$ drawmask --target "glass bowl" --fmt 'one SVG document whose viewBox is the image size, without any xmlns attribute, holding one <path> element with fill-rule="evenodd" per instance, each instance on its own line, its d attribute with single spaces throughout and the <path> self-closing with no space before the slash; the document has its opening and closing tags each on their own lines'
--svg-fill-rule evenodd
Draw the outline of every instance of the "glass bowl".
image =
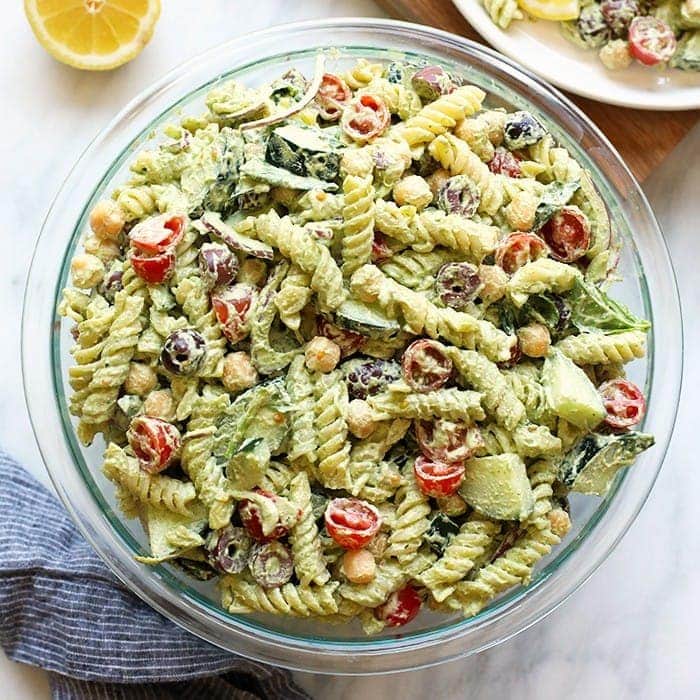
<svg viewBox="0 0 700 700">
<path fill-rule="evenodd" d="M 544 617 L 576 590 L 605 559 L 632 523 L 649 494 L 662 463 L 675 420 L 682 370 L 682 324 L 674 275 L 660 230 L 637 183 L 607 140 L 585 116 L 561 94 L 501 56 L 470 41 L 433 29 L 392 21 L 347 19 L 309 22 L 278 27 L 221 45 L 173 71 L 129 104 L 89 146 L 68 177 L 49 212 L 36 247 L 25 296 L 22 337 L 23 371 L 28 406 L 37 440 L 55 488 L 81 531 L 118 577 L 148 604 L 191 632 L 227 650 L 284 667 L 324 673 L 369 674 L 419 668 L 476 652 L 512 637 Z M 218 594 L 211 584 L 199 584 L 167 564 L 150 569 L 134 560 L 134 554 L 146 553 L 144 536 L 138 522 L 128 521 L 116 510 L 112 485 L 100 474 L 102 444 L 84 448 L 77 443 L 67 408 L 66 378 L 71 359 L 69 325 L 56 316 L 57 298 L 66 282 L 71 256 L 86 225 L 87 213 L 101 194 L 123 180 L 128 160 L 167 122 L 182 112 L 197 113 L 203 107 L 203 93 L 221 77 L 238 77 L 253 84 L 273 78 L 293 64 L 310 75 L 317 50 L 335 46 L 330 71 L 362 57 L 378 60 L 426 59 L 456 70 L 488 92 L 490 105 L 531 110 L 548 124 L 555 137 L 589 168 L 607 203 L 625 247 L 620 262 L 624 278 L 616 293 L 637 312 L 654 322 L 647 358 L 631 365 L 632 378 L 646 389 L 649 407 L 644 429 L 655 434 L 658 443 L 618 480 L 606 499 L 572 498 L 573 530 L 564 542 L 537 568 L 530 587 L 511 590 L 471 620 L 424 612 L 411 625 L 368 639 L 356 625 L 332 626 L 281 617 L 230 615 L 219 607 Z"/>
</svg>

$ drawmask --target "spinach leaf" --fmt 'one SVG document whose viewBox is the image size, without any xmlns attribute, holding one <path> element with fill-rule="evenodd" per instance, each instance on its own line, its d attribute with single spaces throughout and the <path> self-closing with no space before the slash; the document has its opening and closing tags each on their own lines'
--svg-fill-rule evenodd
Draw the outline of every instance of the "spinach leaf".
<svg viewBox="0 0 700 700">
<path fill-rule="evenodd" d="M 590 331 L 610 334 L 633 330 L 647 331 L 650 327 L 648 320 L 638 318 L 623 304 L 612 299 L 606 294 L 588 281 L 578 279 L 567 297 L 571 308 L 571 321 L 581 332 Z"/>
</svg>

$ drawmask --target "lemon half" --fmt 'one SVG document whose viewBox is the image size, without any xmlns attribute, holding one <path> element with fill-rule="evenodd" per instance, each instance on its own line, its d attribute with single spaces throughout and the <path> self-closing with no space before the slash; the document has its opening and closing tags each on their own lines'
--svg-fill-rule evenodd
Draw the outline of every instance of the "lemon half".
<svg viewBox="0 0 700 700">
<path fill-rule="evenodd" d="M 553 21 L 565 21 L 577 19 L 580 13 L 580 5 L 579 0 L 518 0 L 519 7 L 524 10 L 530 15 L 537 18 Z"/>
<path fill-rule="evenodd" d="M 24 0 L 25 12 L 38 41 L 57 60 L 77 68 L 89 70 L 108 70 L 124 64 L 138 55 L 150 39 L 161 10 L 160 0 Z"/>
</svg>

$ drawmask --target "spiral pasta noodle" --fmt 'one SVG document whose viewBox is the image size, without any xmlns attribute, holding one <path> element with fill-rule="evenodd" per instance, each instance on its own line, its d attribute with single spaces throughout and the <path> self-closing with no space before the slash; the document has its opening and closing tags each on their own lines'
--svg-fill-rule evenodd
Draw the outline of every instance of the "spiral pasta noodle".
<svg viewBox="0 0 700 700">
<path fill-rule="evenodd" d="M 627 331 L 612 335 L 606 335 L 595 333 L 585 333 L 575 336 L 570 336 L 556 344 L 557 348 L 578 365 L 618 364 L 626 363 L 644 356 L 645 348 L 645 334 L 640 331 Z"/>
<path fill-rule="evenodd" d="M 343 214 L 344 219 L 342 249 L 343 264 L 342 268 L 343 274 L 350 275 L 357 269 L 370 261 L 374 234 L 374 189 L 370 179 L 363 179 L 350 175 L 343 180 L 344 203 Z"/>
</svg>

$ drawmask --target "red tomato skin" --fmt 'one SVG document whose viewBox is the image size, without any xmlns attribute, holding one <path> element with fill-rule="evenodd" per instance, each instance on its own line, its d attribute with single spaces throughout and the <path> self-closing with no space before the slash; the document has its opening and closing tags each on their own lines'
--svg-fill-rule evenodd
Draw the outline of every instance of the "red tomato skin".
<svg viewBox="0 0 700 700">
<path fill-rule="evenodd" d="M 359 333 L 345 329 L 340 328 L 323 317 L 319 315 L 316 320 L 316 330 L 317 334 L 327 338 L 339 346 L 341 350 L 341 356 L 345 358 L 359 351 L 368 341 L 367 337 Z"/>
<path fill-rule="evenodd" d="M 420 339 L 413 342 L 405 351 L 402 358 L 402 369 L 405 381 L 416 391 L 425 392 L 437 390 L 445 384 L 451 377 L 453 366 L 451 359 L 444 352 L 441 345 L 437 341 L 426 339 Z M 425 377 L 421 378 L 421 363 L 425 364 L 431 361 L 436 363 L 437 367 L 432 369 Z"/>
<path fill-rule="evenodd" d="M 616 378 L 603 383 L 598 390 L 602 397 L 607 413 L 604 423 L 614 430 L 625 430 L 641 422 L 646 412 L 646 401 L 642 392 L 633 382 L 620 378 Z"/>
<path fill-rule="evenodd" d="M 380 232 L 375 232 L 373 237 L 371 259 L 374 264 L 379 264 L 388 260 L 393 256 L 393 252 L 389 246 L 386 237 Z"/>
<path fill-rule="evenodd" d="M 334 541 L 342 547 L 350 550 L 361 549 L 371 541 L 379 530 L 382 520 L 380 513 L 373 505 L 356 498 L 336 498 L 329 503 L 324 514 L 324 518 L 327 531 Z"/>
<path fill-rule="evenodd" d="M 472 457 L 477 448 L 483 447 L 483 440 L 479 428 L 475 425 L 441 419 L 433 421 L 418 420 L 414 422 L 415 426 L 415 435 L 422 453 L 425 457 L 434 462 L 450 463 L 461 463 Z M 447 442 L 434 444 L 435 429 L 447 431 Z"/>
<path fill-rule="evenodd" d="M 677 47 L 677 42 L 674 34 L 670 27 L 661 19 L 649 16 L 638 16 L 633 19 L 629 27 L 629 52 L 637 61 L 647 66 L 653 66 L 669 60 L 675 52 Z M 667 44 L 660 46 L 658 51 L 644 45 L 644 41 L 648 38 L 650 32 L 657 32 L 659 41 L 664 40 Z"/>
<path fill-rule="evenodd" d="M 174 425 L 156 417 L 144 416 L 138 416 L 132 420 L 127 433 L 127 440 L 138 459 L 141 469 L 149 473 L 154 474 L 161 472 L 170 465 L 179 452 L 181 441 L 180 433 Z"/>
<path fill-rule="evenodd" d="M 511 152 L 504 148 L 498 148 L 495 152 L 493 158 L 489 161 L 488 166 L 491 172 L 495 174 L 502 174 L 512 178 L 519 178 L 522 173 L 518 158 Z"/>
<path fill-rule="evenodd" d="M 532 233 L 514 233 L 509 235 L 497 249 L 495 253 L 495 262 L 508 273 L 512 274 L 525 264 L 547 255 L 548 249 L 546 244 L 543 239 Z"/>
<path fill-rule="evenodd" d="M 218 293 L 211 295 L 211 304 L 223 334 L 230 343 L 234 344 L 244 339 L 250 331 L 250 315 L 253 307 L 254 295 L 254 290 L 241 283 L 225 289 Z"/>
<path fill-rule="evenodd" d="M 243 526 L 252 538 L 261 543 L 270 542 L 288 535 L 289 529 L 280 523 L 267 535 L 263 534 L 262 523 L 258 506 L 253 502 L 245 498 L 237 504 Z M 276 495 L 260 488 L 255 488 L 254 491 L 274 501 Z"/>
<path fill-rule="evenodd" d="M 129 234 L 130 245 L 141 252 L 152 254 L 161 253 L 173 249 L 179 242 L 184 234 L 185 222 L 185 216 L 174 216 L 160 215 L 146 220 L 135 226 Z"/>
<path fill-rule="evenodd" d="M 340 118 L 343 106 L 351 99 L 352 92 L 343 79 L 333 74 L 327 73 L 323 75 L 321 86 L 317 95 L 317 100 L 321 108 L 321 116 L 328 121 L 334 121 Z"/>
<path fill-rule="evenodd" d="M 584 256 L 590 247 L 591 237 L 590 226 L 584 214 L 572 207 L 564 207 L 547 221 L 539 232 L 548 245 L 551 256 L 562 262 L 573 262 Z"/>
<path fill-rule="evenodd" d="M 465 467 L 463 463 L 455 463 L 451 464 L 429 460 L 421 454 L 414 462 L 414 474 L 419 487 L 424 494 L 431 497 L 439 498 L 453 495 L 458 489 L 463 479 L 465 472 Z"/>
<path fill-rule="evenodd" d="M 136 255 L 132 253 L 130 259 L 133 268 L 136 274 L 149 284 L 160 284 L 166 280 L 173 272 L 175 265 L 175 255 L 174 251 L 170 250 L 150 257 Z"/>
<path fill-rule="evenodd" d="M 411 586 L 407 586 L 402 589 L 391 594 L 385 603 L 375 609 L 375 615 L 378 619 L 382 620 L 389 626 L 397 627 L 405 625 L 412 621 L 418 614 L 422 605 L 422 600 L 415 589 Z"/>
<path fill-rule="evenodd" d="M 390 113 L 385 103 L 381 99 L 365 93 L 349 104 L 343 113 L 342 122 L 342 129 L 352 138 L 359 141 L 368 141 L 382 133 L 388 126 L 390 122 Z"/>
</svg>

